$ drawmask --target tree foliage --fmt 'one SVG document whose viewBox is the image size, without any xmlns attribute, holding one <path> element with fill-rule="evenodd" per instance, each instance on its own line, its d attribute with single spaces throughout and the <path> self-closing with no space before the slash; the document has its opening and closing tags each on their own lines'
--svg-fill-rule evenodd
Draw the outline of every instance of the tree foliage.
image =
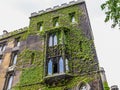
<svg viewBox="0 0 120 90">
<path fill-rule="evenodd" d="M 105 22 L 109 22 L 107 21 L 112 20 L 113 24 L 112 22 L 112 26 L 113 28 L 118 25 L 120 28 L 120 0 L 107 0 L 106 2 L 101 5 L 102 10 L 104 10 L 106 15 Z"/>
</svg>

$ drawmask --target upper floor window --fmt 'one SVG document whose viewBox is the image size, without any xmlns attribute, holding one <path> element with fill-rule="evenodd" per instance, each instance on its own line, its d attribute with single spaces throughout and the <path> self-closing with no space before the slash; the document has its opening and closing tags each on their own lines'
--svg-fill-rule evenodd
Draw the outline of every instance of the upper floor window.
<svg viewBox="0 0 120 90">
<path fill-rule="evenodd" d="M 0 51 L 5 51 L 6 48 L 6 44 L 1 44 L 0 47 Z"/>
<path fill-rule="evenodd" d="M 21 37 L 15 39 L 15 45 L 13 46 L 18 47 L 20 46 L 20 38 Z"/>
<path fill-rule="evenodd" d="M 43 22 L 39 22 L 38 24 L 37 22 L 37 29 L 40 31 L 44 30 L 43 29 Z"/>
<path fill-rule="evenodd" d="M 59 22 L 58 21 L 59 17 L 55 17 L 54 19 L 53 17 L 53 26 L 55 27 L 59 26 Z"/>
<path fill-rule="evenodd" d="M 11 59 L 10 66 L 15 65 L 16 65 L 17 61 L 17 55 L 18 57 L 17 52 L 13 52 L 12 55 Z"/>
<path fill-rule="evenodd" d="M 49 38 L 49 46 L 53 46 L 57 45 L 58 41 L 57 39 L 57 35 L 55 33 L 54 35 L 50 35 Z"/>
<path fill-rule="evenodd" d="M 2 62 L 2 55 L 0 55 L 0 65 Z"/>
<path fill-rule="evenodd" d="M 15 53 L 13 59 L 13 65 L 15 65 L 17 61 L 17 53 Z"/>
<path fill-rule="evenodd" d="M 77 22 L 76 21 L 75 16 L 75 12 L 69 14 L 70 18 L 70 21 L 73 23 Z"/>
</svg>

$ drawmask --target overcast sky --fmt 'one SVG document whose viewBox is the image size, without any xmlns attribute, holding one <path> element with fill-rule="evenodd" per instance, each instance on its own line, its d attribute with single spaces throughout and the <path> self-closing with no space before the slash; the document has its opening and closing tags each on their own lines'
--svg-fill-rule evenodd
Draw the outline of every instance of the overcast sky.
<svg viewBox="0 0 120 90">
<path fill-rule="evenodd" d="M 90 20 L 94 37 L 95 44 L 98 57 L 99 61 L 101 67 L 104 67 L 109 85 L 109 86 L 114 85 L 120 85 L 120 69 L 119 71 L 120 65 L 120 30 L 116 29 L 111 29 L 111 23 L 104 23 L 105 14 L 101 11 L 100 6 L 105 0 L 86 0 L 87 7 Z M 62 4 L 63 3 L 71 1 L 72 0 L 0 0 L 0 33 L 1 35 L 3 30 L 12 31 L 29 25 L 29 17 L 31 13 L 37 11 L 51 7 Z"/>
</svg>

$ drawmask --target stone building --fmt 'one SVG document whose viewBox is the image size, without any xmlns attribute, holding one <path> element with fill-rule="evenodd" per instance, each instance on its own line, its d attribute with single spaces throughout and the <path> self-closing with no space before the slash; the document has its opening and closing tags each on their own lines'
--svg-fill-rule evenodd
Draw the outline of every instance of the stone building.
<svg viewBox="0 0 120 90">
<path fill-rule="evenodd" d="M 107 90 L 103 88 L 107 86 L 109 90 L 106 79 L 105 80 L 103 70 L 100 70 L 98 61 L 94 45 L 94 40 L 87 11 L 85 3 L 83 0 L 76 1 L 72 1 L 68 3 L 70 4 L 65 3 L 60 6 L 54 6 L 53 8 L 49 8 L 45 10 L 40 10 L 42 11 L 32 13 L 30 17 L 30 24 L 29 26 L 12 32 L 8 32 L 4 29 L 4 34 L 0 36 L 0 90 Z"/>
</svg>

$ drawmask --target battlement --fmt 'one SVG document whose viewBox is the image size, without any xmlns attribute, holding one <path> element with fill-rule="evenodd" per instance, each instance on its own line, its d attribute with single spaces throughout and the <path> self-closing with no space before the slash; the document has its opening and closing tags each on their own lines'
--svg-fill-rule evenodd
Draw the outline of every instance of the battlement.
<svg viewBox="0 0 120 90">
<path fill-rule="evenodd" d="M 0 40 L 4 38 L 6 38 L 14 35 L 17 34 L 24 32 L 28 30 L 28 27 L 25 27 L 21 28 L 17 30 L 15 30 L 11 32 L 9 32 L 5 34 L 0 35 Z"/>
<path fill-rule="evenodd" d="M 52 7 L 54 8 L 48 8 L 45 10 L 39 10 L 41 11 L 31 13 L 30 19 L 32 17 L 33 17 L 43 14 L 49 12 L 63 8 L 73 5 L 85 2 L 84 0 L 79 0 L 75 1 L 70 1 L 68 4 L 66 3 L 61 4 L 61 6 L 58 5 Z"/>
</svg>

